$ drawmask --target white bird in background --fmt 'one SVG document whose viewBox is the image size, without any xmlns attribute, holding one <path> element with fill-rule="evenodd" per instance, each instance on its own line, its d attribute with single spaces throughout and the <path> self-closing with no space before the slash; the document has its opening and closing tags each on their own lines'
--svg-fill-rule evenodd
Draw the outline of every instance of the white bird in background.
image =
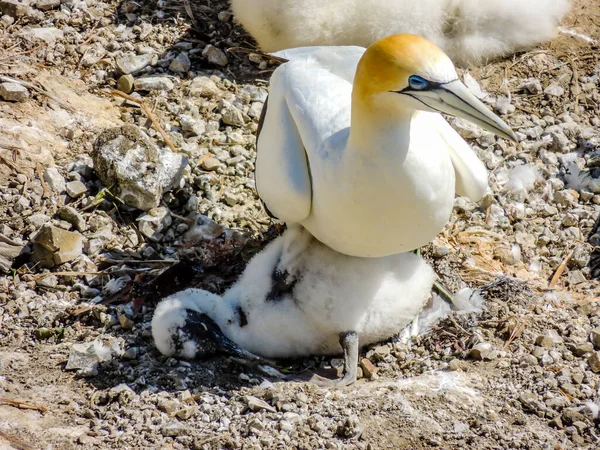
<svg viewBox="0 0 600 450">
<path fill-rule="evenodd" d="M 487 190 L 487 170 L 468 145 L 438 112 L 442 112 L 466 119 L 502 137 L 517 140 L 512 130 L 471 93 L 459 79 L 451 61 L 437 46 L 422 38 L 412 35 L 394 35 L 378 41 L 367 49 L 356 47 L 308 47 L 283 51 L 275 55 L 290 60 L 276 69 L 271 78 L 269 95 L 257 136 L 256 189 L 271 214 L 288 224 L 300 223 L 316 238 L 338 252 L 358 257 L 380 257 L 414 250 L 430 242 L 443 228 L 450 217 L 456 192 L 477 202 Z"/>
<path fill-rule="evenodd" d="M 317 241 L 300 226 L 291 226 L 250 261 L 239 280 L 222 297 L 200 289 L 188 289 L 173 295 L 160 302 L 152 320 L 152 332 L 156 346 L 165 355 L 190 359 L 224 353 L 253 359 L 249 352 L 268 358 L 286 358 L 313 355 L 334 355 L 343 352 L 345 373 L 339 384 L 350 384 L 356 380 L 359 347 L 385 340 L 399 333 L 418 316 L 429 298 L 435 275 L 430 266 L 412 252 L 380 258 L 355 258 L 338 253 Z"/>
<path fill-rule="evenodd" d="M 531 47 L 550 39 L 555 35 L 557 26 L 570 8 L 570 0 L 231 0 L 231 6 L 236 18 L 255 39 L 263 51 L 270 52 L 303 46 L 348 45 L 368 46 L 377 40 L 397 33 L 410 33 L 424 37 L 438 45 L 458 64 L 480 63 L 492 58 L 508 54 Z"/>
</svg>

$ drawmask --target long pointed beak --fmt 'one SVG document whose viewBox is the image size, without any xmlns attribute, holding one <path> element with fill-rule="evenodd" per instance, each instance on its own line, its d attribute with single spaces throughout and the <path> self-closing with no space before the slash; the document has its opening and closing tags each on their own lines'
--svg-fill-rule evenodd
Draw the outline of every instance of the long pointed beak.
<svg viewBox="0 0 600 450">
<path fill-rule="evenodd" d="M 410 91 L 410 95 L 418 100 L 431 109 L 468 120 L 501 137 L 517 142 L 517 137 L 511 128 L 502 120 L 497 116 L 483 103 L 459 80 L 456 80 L 451 82 L 442 84 L 434 88 L 420 91 Z"/>
</svg>

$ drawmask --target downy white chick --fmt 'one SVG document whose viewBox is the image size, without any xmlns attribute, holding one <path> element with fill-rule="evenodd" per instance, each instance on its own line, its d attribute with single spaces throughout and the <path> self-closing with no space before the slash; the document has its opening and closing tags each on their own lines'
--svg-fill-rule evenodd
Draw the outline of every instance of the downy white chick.
<svg viewBox="0 0 600 450">
<path fill-rule="evenodd" d="M 200 289 L 188 289 L 164 299 L 158 306 L 152 322 L 152 331 L 156 346 L 163 354 L 190 359 L 223 352 L 239 356 L 250 356 L 248 352 L 268 358 L 282 358 L 343 353 L 345 374 L 339 383 L 348 384 L 355 382 L 359 348 L 365 345 L 385 340 L 397 334 L 416 318 L 428 300 L 435 277 L 432 268 L 414 253 L 406 253 L 378 258 L 356 258 L 335 252 L 315 239 L 300 226 L 292 226 L 251 260 L 240 278 L 222 297 Z"/>
<path fill-rule="evenodd" d="M 401 33 L 417 34 L 439 45 L 458 65 L 476 64 L 534 46 L 555 36 L 557 25 L 571 8 L 568 0 L 368 0 L 231 0 L 231 6 L 236 18 L 255 39 L 263 51 L 272 52 L 294 47 L 355 45 L 365 47 L 386 36 Z"/>
</svg>

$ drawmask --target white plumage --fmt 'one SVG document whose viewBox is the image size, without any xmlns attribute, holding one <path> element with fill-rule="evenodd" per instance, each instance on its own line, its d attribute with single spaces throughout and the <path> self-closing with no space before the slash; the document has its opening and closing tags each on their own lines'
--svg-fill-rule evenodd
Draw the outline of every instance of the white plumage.
<svg viewBox="0 0 600 450">
<path fill-rule="evenodd" d="M 290 60 L 275 71 L 271 79 L 270 93 L 257 143 L 256 184 L 258 193 L 271 213 L 286 223 L 300 223 L 315 237 L 338 252 L 353 256 L 379 257 L 413 250 L 431 241 L 444 227 L 452 210 L 455 192 L 477 201 L 487 190 L 487 170 L 468 145 L 437 112 L 443 112 L 465 118 L 504 137 L 515 139 L 514 133 L 459 81 L 453 63 L 440 49 L 424 39 L 411 35 L 397 35 L 380 40 L 366 50 L 359 47 L 310 47 L 281 51 L 277 55 Z"/>
<path fill-rule="evenodd" d="M 329 0 L 231 0 L 231 6 L 236 18 L 255 39 L 264 51 L 271 52 L 293 47 L 335 45 L 356 45 L 366 47 L 385 36 L 401 33 L 410 33 L 424 37 L 438 45 L 458 64 L 478 63 L 530 47 L 550 39 L 555 35 L 557 26 L 570 8 L 569 0 Z"/>
<path fill-rule="evenodd" d="M 411 252 L 380 258 L 357 258 L 339 254 L 315 240 L 300 226 L 290 228 L 251 260 L 240 278 L 222 297 L 200 289 L 188 289 L 167 298 L 158 305 L 152 323 L 152 331 L 156 345 L 163 354 L 188 358 L 203 356 L 205 343 L 190 335 L 189 316 L 207 314 L 228 338 L 246 350 L 265 357 L 291 357 L 341 353 L 340 335 L 350 332 L 358 334 L 356 351 L 361 346 L 387 339 L 398 333 L 416 317 L 428 300 L 435 277 L 433 270 L 419 257 Z M 197 331 L 203 325 L 192 324 Z"/>
</svg>

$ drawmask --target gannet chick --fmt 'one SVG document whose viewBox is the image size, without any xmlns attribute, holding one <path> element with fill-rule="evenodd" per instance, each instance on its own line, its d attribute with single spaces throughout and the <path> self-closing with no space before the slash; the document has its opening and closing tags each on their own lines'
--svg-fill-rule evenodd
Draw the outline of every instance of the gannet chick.
<svg viewBox="0 0 600 450">
<path fill-rule="evenodd" d="M 276 69 L 271 79 L 270 92 L 257 137 L 256 190 L 270 213 L 288 224 L 299 223 L 319 240 L 338 252 L 357 257 L 380 257 L 414 250 L 430 242 L 443 228 L 450 217 L 456 192 L 477 202 L 487 191 L 487 170 L 468 145 L 438 112 L 442 112 L 466 119 L 505 138 L 516 140 L 513 131 L 469 91 L 459 79 L 451 61 L 437 46 L 422 38 L 412 35 L 396 35 L 378 41 L 366 50 L 359 47 L 308 47 L 283 51 L 276 54 L 290 60 Z"/>
<path fill-rule="evenodd" d="M 157 307 L 152 323 L 152 332 L 156 346 L 164 354 L 188 359 L 207 356 L 220 352 L 237 356 L 259 355 L 268 358 L 287 358 L 314 355 L 332 355 L 343 353 L 345 373 L 339 383 L 348 384 L 355 382 L 359 347 L 385 340 L 397 334 L 417 316 L 428 300 L 435 276 L 430 266 L 412 252 L 377 258 L 356 258 L 337 253 L 316 240 L 300 226 L 292 226 L 250 261 L 240 278 L 222 297 L 200 289 L 188 289 L 164 299 Z"/>
<path fill-rule="evenodd" d="M 570 9 L 570 0 L 479 0 L 326 0 L 231 0 L 231 6 L 235 17 L 254 38 L 264 52 L 273 52 L 289 48 L 309 46 L 336 46 L 355 45 L 367 47 L 379 39 L 398 33 L 409 33 L 421 36 L 437 44 L 456 62 L 461 65 L 476 64 L 534 46 L 550 39 L 556 34 L 557 25 Z"/>
</svg>

